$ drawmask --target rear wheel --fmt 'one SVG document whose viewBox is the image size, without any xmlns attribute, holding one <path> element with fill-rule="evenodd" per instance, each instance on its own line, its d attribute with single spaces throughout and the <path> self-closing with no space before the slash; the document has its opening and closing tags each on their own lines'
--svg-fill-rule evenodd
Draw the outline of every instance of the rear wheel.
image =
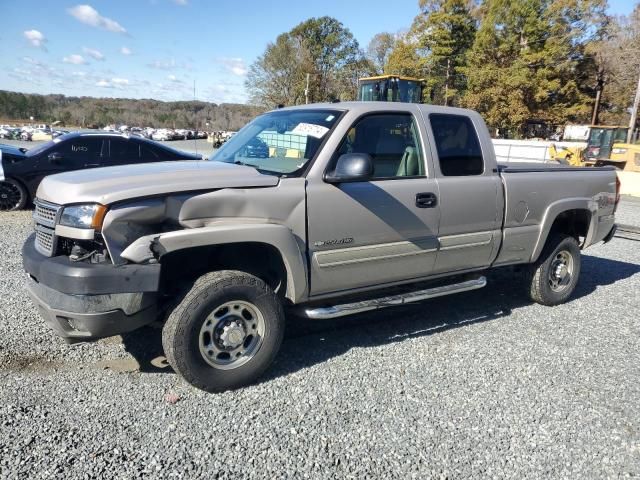
<svg viewBox="0 0 640 480">
<path fill-rule="evenodd" d="M 206 274 L 199 278 L 169 316 L 163 330 L 163 347 L 169 363 L 187 382 L 200 389 L 211 392 L 219 392 L 244 386 L 255 381 L 273 361 L 282 341 L 284 330 L 284 312 L 279 298 L 263 281 L 252 275 L 237 271 L 220 271 Z"/>
<path fill-rule="evenodd" d="M 11 211 L 23 209 L 26 205 L 28 198 L 26 189 L 18 182 L 12 179 L 8 178 L 3 181 L 0 181 L 0 211 Z"/>
<path fill-rule="evenodd" d="M 579 278 L 581 263 L 580 251 L 577 241 L 571 236 L 560 234 L 550 236 L 537 262 L 532 265 L 527 272 L 529 295 L 532 300 L 543 305 L 551 306 L 563 303 L 569 298 L 575 289 Z"/>
</svg>

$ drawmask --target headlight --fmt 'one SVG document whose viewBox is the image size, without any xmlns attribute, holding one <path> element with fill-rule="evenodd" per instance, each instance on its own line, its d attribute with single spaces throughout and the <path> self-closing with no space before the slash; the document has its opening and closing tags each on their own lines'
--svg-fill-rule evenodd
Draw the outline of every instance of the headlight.
<svg viewBox="0 0 640 480">
<path fill-rule="evenodd" d="M 98 204 L 88 204 L 86 205 L 77 205 L 65 207 L 60 218 L 60 224 L 66 226 L 77 228 L 82 228 L 100 230 L 105 215 L 107 210 L 105 206 Z"/>
<path fill-rule="evenodd" d="M 613 148 L 612 151 L 613 154 L 625 154 L 627 151 L 627 149 L 625 148 Z"/>
</svg>

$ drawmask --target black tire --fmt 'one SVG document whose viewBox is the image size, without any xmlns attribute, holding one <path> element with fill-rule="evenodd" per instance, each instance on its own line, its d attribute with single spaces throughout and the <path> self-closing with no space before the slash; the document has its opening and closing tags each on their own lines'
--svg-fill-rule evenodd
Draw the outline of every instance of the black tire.
<svg viewBox="0 0 640 480">
<path fill-rule="evenodd" d="M 197 280 L 169 315 L 163 330 L 162 341 L 165 354 L 169 363 L 179 375 L 192 385 L 208 392 L 220 392 L 245 386 L 254 382 L 272 363 L 281 345 L 284 333 L 285 318 L 281 300 L 261 279 L 247 273 L 238 271 L 220 271 L 205 274 Z M 220 358 L 207 355 L 205 337 L 217 352 L 229 347 L 222 346 L 220 332 L 229 327 L 228 322 L 246 334 L 237 348 L 244 349 L 245 339 L 258 342 L 251 355 L 232 351 L 228 366 L 237 363 L 238 367 L 219 366 L 228 359 L 222 357 L 226 352 L 220 353 Z M 230 304 L 237 309 L 236 302 L 251 306 L 249 314 L 242 306 L 242 312 L 232 316 L 227 306 L 227 314 L 222 315 L 219 321 L 216 316 L 225 309 L 220 307 Z M 254 320 L 247 320 L 244 315 L 260 317 L 262 335 L 256 335 L 257 341 L 251 335 L 251 328 L 255 329 L 257 324 L 249 325 Z M 226 326 L 218 328 L 225 318 L 229 319 Z"/>
<path fill-rule="evenodd" d="M 562 234 L 551 234 L 538 260 L 530 266 L 526 273 L 528 292 L 531 300 L 542 305 L 553 306 L 566 302 L 574 291 L 579 279 L 581 264 L 581 256 L 579 246 L 575 238 Z M 562 270 L 563 263 L 567 270 Z M 569 276 L 565 276 L 568 270 Z"/>
<path fill-rule="evenodd" d="M 21 183 L 10 178 L 6 178 L 4 181 L 0 181 L 0 211 L 12 211 L 24 209 L 28 201 L 28 193 Z"/>
</svg>

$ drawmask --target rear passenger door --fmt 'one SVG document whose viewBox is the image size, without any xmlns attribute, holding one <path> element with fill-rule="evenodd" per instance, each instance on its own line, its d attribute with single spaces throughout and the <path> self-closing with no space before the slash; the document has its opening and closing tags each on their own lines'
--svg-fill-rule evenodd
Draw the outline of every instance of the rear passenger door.
<svg viewBox="0 0 640 480">
<path fill-rule="evenodd" d="M 503 206 L 503 199 L 501 181 L 497 173 L 487 166 L 486 160 L 491 153 L 486 146 L 482 146 L 478 131 L 488 134 L 484 125 L 480 119 L 473 116 L 443 113 L 426 113 L 426 123 L 430 126 L 435 164 L 440 195 L 440 211 L 441 215 L 438 237 L 440 245 L 433 273 L 447 272 L 489 266 L 500 241 Z"/>
</svg>

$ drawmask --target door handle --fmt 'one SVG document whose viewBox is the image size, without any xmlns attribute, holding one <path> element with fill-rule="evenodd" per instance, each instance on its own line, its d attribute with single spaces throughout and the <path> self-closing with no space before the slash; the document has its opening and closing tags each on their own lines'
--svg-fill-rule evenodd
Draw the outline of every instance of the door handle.
<svg viewBox="0 0 640 480">
<path fill-rule="evenodd" d="M 415 203 L 416 207 L 421 208 L 433 208 L 437 206 L 437 197 L 434 193 L 428 192 L 423 193 L 417 193 L 415 199 Z"/>
</svg>

